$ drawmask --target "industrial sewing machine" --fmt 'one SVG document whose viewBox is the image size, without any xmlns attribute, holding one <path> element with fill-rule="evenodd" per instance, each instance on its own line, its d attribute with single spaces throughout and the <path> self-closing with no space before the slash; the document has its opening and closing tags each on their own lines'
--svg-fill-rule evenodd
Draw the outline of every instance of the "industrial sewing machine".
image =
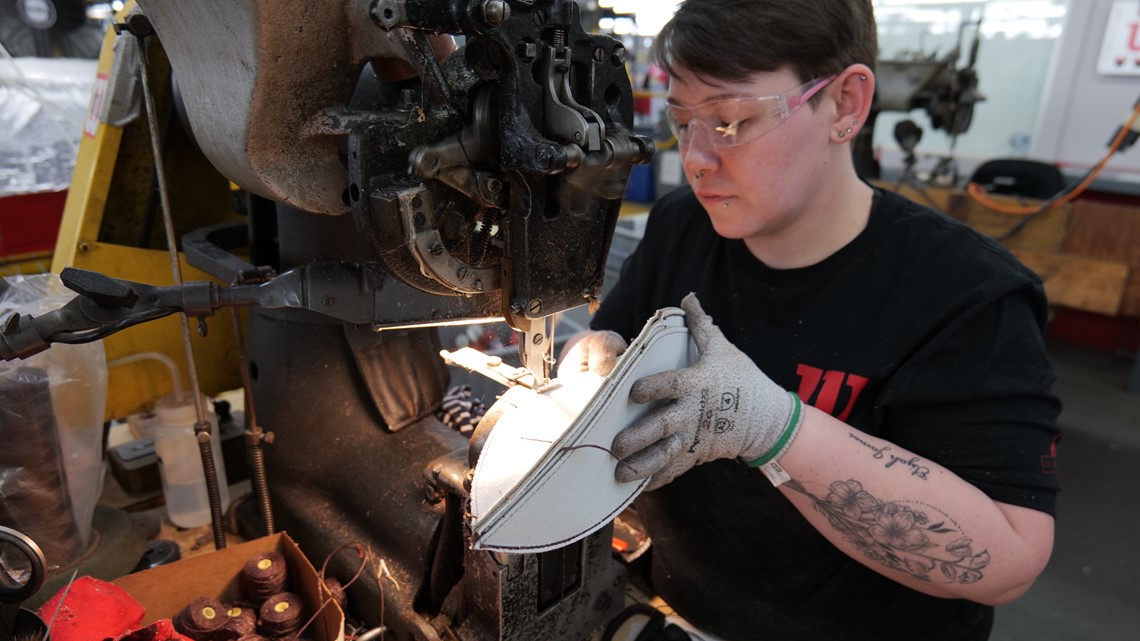
<svg viewBox="0 0 1140 641">
<path fill-rule="evenodd" d="M 0 334 L 0 357 L 10 361 L 56 344 L 106 338 L 109 355 L 140 351 L 165 341 L 143 331 L 180 312 L 203 321 L 225 307 L 249 308 L 246 328 L 227 340 L 225 322 L 212 321 L 211 338 L 193 337 L 207 394 L 233 382 L 244 355 L 257 423 L 277 437 L 263 452 L 273 519 L 314 559 L 322 560 L 343 543 L 371 545 L 394 578 L 384 589 L 362 580 L 349 593 L 356 614 L 398 639 L 583 639 L 622 606 L 625 570 L 612 559 L 610 528 L 560 550 L 538 555 L 504 555 L 468 550 L 463 527 L 467 484 L 481 442 L 448 429 L 433 414 L 448 384 L 435 325 L 502 318 L 522 334 L 520 359 L 537 386 L 550 376 L 550 315 L 598 300 L 622 194 L 632 166 L 652 160 L 652 141 L 632 133 L 632 95 L 621 42 L 583 31 L 577 5 L 569 0 L 275 0 L 207 1 L 141 0 L 105 42 L 93 106 L 53 267 L 80 297 L 55 313 L 9 318 Z M 160 211 L 182 244 L 186 278 L 171 280 L 156 238 Z M 160 390 L 116 392 L 126 382 L 112 374 L 111 418 L 133 410 Z M 351 576 L 355 561 L 335 556 L 328 571 Z"/>
<path fill-rule="evenodd" d="M 906 56 L 893 59 L 880 59 L 876 66 L 876 92 L 868 119 L 853 143 L 853 156 L 857 172 L 866 179 L 881 178 L 881 168 L 875 156 L 873 134 L 878 115 L 883 112 L 910 112 L 918 108 L 926 111 L 933 129 L 945 131 L 953 141 L 968 130 L 972 123 L 975 106 L 986 99 L 978 89 L 977 58 L 980 42 L 981 18 L 962 24 L 958 35 L 958 44 L 941 56 L 935 54 Z M 906 154 L 906 172 L 911 172 L 915 160 L 913 153 L 923 131 L 912 121 L 904 119 L 894 131 L 894 137 Z M 933 173 L 948 180 L 952 184 L 957 178 L 954 163 L 952 141 L 951 155 L 944 157 Z M 968 27 L 974 28 L 973 39 L 967 50 L 965 66 L 958 66 L 964 52 L 961 38 Z"/>
</svg>

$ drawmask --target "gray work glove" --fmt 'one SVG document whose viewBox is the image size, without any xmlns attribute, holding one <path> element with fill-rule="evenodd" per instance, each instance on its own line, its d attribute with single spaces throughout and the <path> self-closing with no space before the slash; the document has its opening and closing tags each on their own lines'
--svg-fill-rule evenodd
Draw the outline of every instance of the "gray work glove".
<svg viewBox="0 0 1140 641">
<path fill-rule="evenodd" d="M 613 369 L 619 356 L 628 348 L 626 342 L 618 333 L 611 331 L 592 331 L 584 336 L 571 346 L 559 364 L 558 373 L 559 378 L 573 376 L 579 373 L 588 371 L 601 376 L 608 376 Z"/>
<path fill-rule="evenodd" d="M 721 458 L 740 458 L 754 467 L 774 460 L 785 450 L 799 425 L 801 415 L 799 399 L 770 380 L 749 357 L 730 343 L 701 307 L 694 294 L 689 293 L 680 304 L 686 313 L 686 325 L 700 353 L 699 360 L 690 367 L 658 373 L 638 380 L 631 389 L 630 398 L 637 404 L 666 399 L 672 402 L 648 413 L 620 432 L 613 442 L 612 451 L 622 462 L 617 465 L 615 476 L 620 483 L 653 477 L 646 490 L 660 488 L 696 465 Z"/>
</svg>

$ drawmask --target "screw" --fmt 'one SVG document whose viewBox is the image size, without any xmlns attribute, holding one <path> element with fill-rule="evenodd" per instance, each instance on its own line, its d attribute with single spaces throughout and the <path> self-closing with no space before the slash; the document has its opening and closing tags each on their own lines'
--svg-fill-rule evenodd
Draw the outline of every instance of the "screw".
<svg viewBox="0 0 1140 641">
<path fill-rule="evenodd" d="M 422 212 L 416 211 L 413 217 L 413 224 L 416 229 L 422 229 L 425 224 L 426 218 Z"/>
<path fill-rule="evenodd" d="M 612 604 L 612 598 L 609 592 L 601 592 L 598 596 L 594 604 L 595 609 L 600 612 L 608 610 Z"/>
<path fill-rule="evenodd" d="M 541 26 L 545 24 L 547 20 L 546 13 L 542 10 L 536 10 L 533 17 L 534 24 L 537 26 Z"/>
<path fill-rule="evenodd" d="M 501 191 L 503 186 L 502 181 L 497 178 L 492 177 L 487 179 L 486 184 L 486 188 L 488 192 L 492 194 L 496 194 Z"/>
<path fill-rule="evenodd" d="M 444 251 L 443 246 L 438 242 L 432 242 L 429 248 L 429 252 L 433 256 L 439 257 Z"/>
<path fill-rule="evenodd" d="M 463 280 L 467 277 L 468 273 L 468 267 L 459 267 L 456 272 L 456 276 L 461 280 Z"/>
<path fill-rule="evenodd" d="M 483 284 L 481 280 L 482 279 L 476 279 L 474 283 L 474 289 L 478 291 L 482 291 L 483 289 Z"/>
<path fill-rule="evenodd" d="M 532 338 L 532 343 L 535 345 L 540 345 L 544 342 L 544 338 L 543 334 L 539 333 L 540 334 L 534 334 Z"/>
<path fill-rule="evenodd" d="M 325 306 L 330 307 L 334 305 L 336 301 L 333 296 L 329 295 L 324 298 L 323 302 Z"/>
<path fill-rule="evenodd" d="M 497 27 L 510 18 L 510 8 L 504 0 L 487 0 L 482 6 L 484 22 L 491 27 Z"/>
<path fill-rule="evenodd" d="M 602 62 L 605 58 L 605 50 L 601 47 L 596 47 L 593 52 L 593 57 L 596 62 Z"/>
<path fill-rule="evenodd" d="M 540 299 L 536 299 L 530 302 L 528 312 L 533 315 L 540 315 L 542 310 L 542 303 Z"/>
<path fill-rule="evenodd" d="M 81 242 L 78 246 L 78 251 L 82 253 L 90 252 L 91 246 L 86 242 Z"/>
<path fill-rule="evenodd" d="M 419 209 L 423 207 L 423 197 L 419 194 L 417 194 L 412 197 L 411 204 L 414 209 Z"/>
</svg>

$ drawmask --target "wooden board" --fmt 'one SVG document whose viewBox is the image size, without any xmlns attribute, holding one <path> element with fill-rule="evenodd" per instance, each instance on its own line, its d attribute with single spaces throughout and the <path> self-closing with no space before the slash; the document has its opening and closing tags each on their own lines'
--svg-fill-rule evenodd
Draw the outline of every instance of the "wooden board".
<svg viewBox="0 0 1140 641">
<path fill-rule="evenodd" d="M 1112 316 L 1119 314 L 1122 309 L 1126 284 L 1131 270 L 1127 264 L 1065 254 L 1039 252 L 1014 248 L 1013 252 L 1023 263 L 1042 278 L 1049 303 Z"/>
<path fill-rule="evenodd" d="M 1127 264 L 1132 268 L 1124 293 L 1124 301 L 1120 313 L 1129 316 L 1140 316 L 1140 208 L 1089 201 L 1076 200 L 1073 204 L 1073 217 L 1062 248 L 1063 253 L 1090 257 Z"/>
</svg>

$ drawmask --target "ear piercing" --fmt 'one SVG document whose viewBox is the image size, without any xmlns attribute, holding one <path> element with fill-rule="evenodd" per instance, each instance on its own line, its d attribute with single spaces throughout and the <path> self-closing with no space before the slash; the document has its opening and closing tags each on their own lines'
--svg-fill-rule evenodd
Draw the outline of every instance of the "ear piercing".
<svg viewBox="0 0 1140 641">
<path fill-rule="evenodd" d="M 851 134 L 853 132 L 853 128 L 859 124 L 859 120 L 852 121 L 852 126 L 845 129 L 845 130 L 838 133 L 838 138 L 843 138 L 847 135 Z"/>
<path fill-rule="evenodd" d="M 864 74 L 860 74 L 860 76 L 859 76 L 861 81 L 865 81 L 867 80 L 867 76 Z"/>
</svg>

